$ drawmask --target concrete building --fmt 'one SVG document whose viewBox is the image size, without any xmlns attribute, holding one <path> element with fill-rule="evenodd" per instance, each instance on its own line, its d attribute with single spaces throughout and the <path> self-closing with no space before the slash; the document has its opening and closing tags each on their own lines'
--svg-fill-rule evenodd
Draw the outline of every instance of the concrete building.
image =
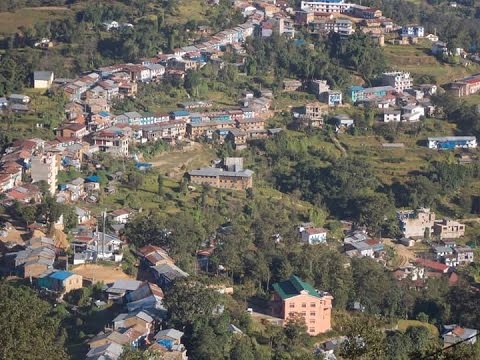
<svg viewBox="0 0 480 360">
<path fill-rule="evenodd" d="M 453 239 L 458 238 L 464 236 L 465 232 L 465 225 L 453 220 L 443 219 L 444 220 L 435 221 L 433 225 L 433 233 L 441 239 L 439 240 L 449 239 Z"/>
<path fill-rule="evenodd" d="M 317 291 L 309 284 L 294 275 L 287 280 L 277 283 L 273 285 L 274 292 L 271 304 L 272 315 L 280 317 L 285 325 L 291 319 L 297 316 L 303 317 L 306 325 L 308 334 L 314 336 L 331 330 L 331 313 L 333 297 L 327 293 Z"/>
<path fill-rule="evenodd" d="M 327 230 L 322 228 L 305 228 L 301 233 L 301 235 L 302 241 L 310 245 L 325 243 L 327 238 Z"/>
<path fill-rule="evenodd" d="M 214 187 L 235 190 L 244 190 L 253 187 L 253 171 L 247 169 L 243 169 L 243 164 L 240 168 L 237 161 L 236 166 L 232 167 L 227 165 L 221 168 L 202 168 L 197 170 L 193 170 L 188 173 L 191 183 L 196 184 L 206 184 Z"/>
<path fill-rule="evenodd" d="M 460 265 L 472 263 L 474 260 L 474 253 L 473 249 L 469 246 L 458 246 L 454 248 L 454 254 L 456 255 L 458 264 Z"/>
<path fill-rule="evenodd" d="M 459 148 L 477 148 L 477 142 L 476 137 L 472 136 L 448 136 L 446 137 L 430 137 L 427 139 L 428 143 L 428 148 L 432 149 L 449 150 Z"/>
<path fill-rule="evenodd" d="M 402 92 L 408 89 L 411 89 L 413 85 L 413 80 L 409 72 L 396 71 L 392 72 L 386 72 L 382 74 L 382 81 L 383 85 L 388 85 L 394 87 L 397 92 Z"/>
<path fill-rule="evenodd" d="M 54 195 L 57 187 L 57 179 L 59 168 L 59 155 L 51 153 L 38 153 L 40 154 L 33 155 L 31 159 L 31 175 L 33 183 L 40 181 L 45 181 L 49 186 L 50 195 Z"/>
<path fill-rule="evenodd" d="M 421 208 L 417 210 L 398 211 L 397 215 L 400 225 L 400 229 L 404 237 L 423 238 L 427 232 L 430 236 L 435 220 L 435 213 L 431 212 L 429 208 Z"/>
<path fill-rule="evenodd" d="M 415 25 L 406 25 L 402 27 L 401 34 L 402 37 L 410 37 L 423 38 L 425 34 L 424 32 L 424 28 L 423 26 Z"/>
<path fill-rule="evenodd" d="M 129 152 L 129 144 L 130 140 L 124 133 L 117 131 L 106 129 L 95 134 L 93 138 L 94 144 L 99 147 L 100 151 L 107 152 L 111 153 L 118 156 L 128 156 Z"/>
<path fill-rule="evenodd" d="M 311 122 L 311 127 L 322 127 L 324 122 L 324 116 L 328 114 L 328 108 L 329 107 L 324 104 L 317 102 L 311 102 L 313 103 L 309 103 L 304 106 L 304 114 L 307 119 Z"/>
<path fill-rule="evenodd" d="M 347 11 L 351 8 L 352 4 L 346 3 L 342 0 L 324 0 L 322 1 L 302 1 L 300 6 L 302 10 L 307 11 L 311 11 L 321 13 L 342 13 Z"/>
<path fill-rule="evenodd" d="M 83 287 L 83 276 L 67 271 L 54 270 L 44 274 L 38 278 L 38 285 L 42 288 L 59 293 L 64 294 L 76 289 L 79 289 Z"/>
<path fill-rule="evenodd" d="M 54 73 L 50 71 L 35 71 L 33 76 L 34 80 L 34 88 L 37 89 L 49 89 L 51 86 L 53 82 L 54 78 Z"/>
<path fill-rule="evenodd" d="M 401 120 L 401 111 L 399 110 L 395 110 L 385 109 L 383 115 L 383 122 L 387 123 L 390 122 L 400 122 Z"/>
</svg>

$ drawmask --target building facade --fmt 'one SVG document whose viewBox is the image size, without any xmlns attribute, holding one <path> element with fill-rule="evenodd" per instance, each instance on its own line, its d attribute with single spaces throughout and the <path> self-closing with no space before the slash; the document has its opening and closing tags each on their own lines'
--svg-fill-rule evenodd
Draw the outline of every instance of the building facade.
<svg viewBox="0 0 480 360">
<path fill-rule="evenodd" d="M 431 212 L 429 208 L 421 208 L 417 210 L 398 211 L 397 215 L 400 225 L 400 229 L 405 237 L 423 238 L 426 234 L 430 235 L 433 226 L 435 221 L 435 213 Z"/>
<path fill-rule="evenodd" d="M 383 85 L 390 86 L 394 87 L 397 92 L 402 92 L 408 89 L 411 89 L 413 85 L 413 80 L 409 72 L 396 71 L 392 72 L 386 72 L 382 74 L 382 81 Z"/>
<path fill-rule="evenodd" d="M 277 283 L 273 285 L 274 292 L 271 307 L 272 315 L 280 317 L 284 324 L 293 319 L 300 317 L 304 319 L 308 334 L 314 336 L 331 330 L 331 314 L 333 297 L 327 293 L 321 293 L 316 290 L 309 284 L 303 281 L 299 277 L 293 275 L 287 280 Z"/>
<path fill-rule="evenodd" d="M 59 168 L 59 157 L 57 154 L 49 153 L 42 153 L 32 156 L 31 161 L 31 172 L 32 182 L 45 181 L 49 186 L 49 190 L 52 195 L 56 193 L 55 192 L 57 187 L 57 179 Z"/>
</svg>

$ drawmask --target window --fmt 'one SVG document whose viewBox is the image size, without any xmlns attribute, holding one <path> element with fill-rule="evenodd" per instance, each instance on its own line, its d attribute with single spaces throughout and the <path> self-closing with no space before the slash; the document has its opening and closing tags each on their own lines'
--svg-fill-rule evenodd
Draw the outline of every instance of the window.
<svg viewBox="0 0 480 360">
<path fill-rule="evenodd" d="M 316 307 L 316 303 L 310 303 L 310 307 Z"/>
<path fill-rule="evenodd" d="M 313 328 L 309 328 L 309 332 L 314 333 L 315 331 L 315 329 Z"/>
<path fill-rule="evenodd" d="M 316 313 L 314 312 L 310 312 L 310 316 L 316 316 Z"/>
<path fill-rule="evenodd" d="M 306 317 L 306 312 L 302 312 L 301 315 L 304 317 Z"/>
<path fill-rule="evenodd" d="M 315 319 L 310 319 L 309 322 L 311 324 L 315 324 Z"/>
<path fill-rule="evenodd" d="M 306 303 L 302 303 L 301 307 L 302 305 L 302 308 L 306 308 Z"/>
<path fill-rule="evenodd" d="M 295 306 L 295 304 L 294 303 L 290 303 L 289 306 L 290 308 L 294 308 Z"/>
</svg>

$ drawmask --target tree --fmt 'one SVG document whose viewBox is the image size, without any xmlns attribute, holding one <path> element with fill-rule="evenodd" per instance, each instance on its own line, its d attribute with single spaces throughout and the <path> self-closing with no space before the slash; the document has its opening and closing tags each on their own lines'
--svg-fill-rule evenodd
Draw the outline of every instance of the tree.
<svg viewBox="0 0 480 360">
<path fill-rule="evenodd" d="M 160 352 L 147 350 L 148 351 L 144 351 L 137 349 L 132 349 L 132 347 L 128 346 L 126 346 L 123 351 L 119 358 L 119 360 L 160 360 L 164 359 L 164 357 Z"/>
<path fill-rule="evenodd" d="M 162 175 L 160 173 L 157 178 L 158 188 L 158 195 L 163 196 L 165 194 L 164 183 L 164 179 Z"/>
<path fill-rule="evenodd" d="M 248 337 L 241 337 L 234 340 L 234 343 L 230 352 L 230 360 L 255 360 L 255 357 L 251 341 Z"/>
<path fill-rule="evenodd" d="M 214 311 L 220 302 L 220 294 L 213 289 L 207 287 L 198 281 L 187 278 L 185 279 L 176 281 L 170 290 L 168 290 L 164 300 L 164 303 L 169 312 L 169 320 L 173 325 L 180 326 L 194 325 L 198 320 L 207 321 L 214 315 Z"/>
<path fill-rule="evenodd" d="M 359 360 L 380 359 L 384 358 L 383 336 L 382 333 L 369 318 L 354 318 L 345 326 L 345 332 L 346 340 L 342 343 L 340 355 L 347 360 Z"/>
<path fill-rule="evenodd" d="M 58 317 L 53 315 L 51 306 L 46 302 L 38 298 L 33 291 L 25 287 L 15 287 L 6 283 L 0 283 L 0 357 L 4 359 L 57 359 L 55 360 L 68 359 L 63 349 L 63 339 L 60 335 L 60 322 Z"/>
<path fill-rule="evenodd" d="M 17 211 L 21 217 L 25 222 L 27 226 L 33 223 L 36 219 L 37 213 L 37 209 L 35 206 L 31 205 L 23 205 L 23 206 L 19 204 Z"/>
<path fill-rule="evenodd" d="M 127 185 L 134 189 L 136 190 L 134 191 L 138 191 L 138 189 L 143 183 L 143 181 L 144 179 L 142 175 L 136 172 L 130 172 L 127 176 Z"/>
</svg>

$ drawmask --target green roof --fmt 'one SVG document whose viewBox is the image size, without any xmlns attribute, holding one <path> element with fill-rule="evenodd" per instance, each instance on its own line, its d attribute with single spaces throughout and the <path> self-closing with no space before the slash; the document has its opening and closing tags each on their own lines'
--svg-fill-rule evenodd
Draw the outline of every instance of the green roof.
<svg viewBox="0 0 480 360">
<path fill-rule="evenodd" d="M 315 289 L 309 284 L 303 281 L 299 277 L 292 275 L 289 279 L 284 281 L 273 284 L 273 288 L 275 291 L 281 298 L 283 300 L 299 295 L 302 290 L 307 291 L 309 295 L 317 297 L 321 297 Z"/>
</svg>

